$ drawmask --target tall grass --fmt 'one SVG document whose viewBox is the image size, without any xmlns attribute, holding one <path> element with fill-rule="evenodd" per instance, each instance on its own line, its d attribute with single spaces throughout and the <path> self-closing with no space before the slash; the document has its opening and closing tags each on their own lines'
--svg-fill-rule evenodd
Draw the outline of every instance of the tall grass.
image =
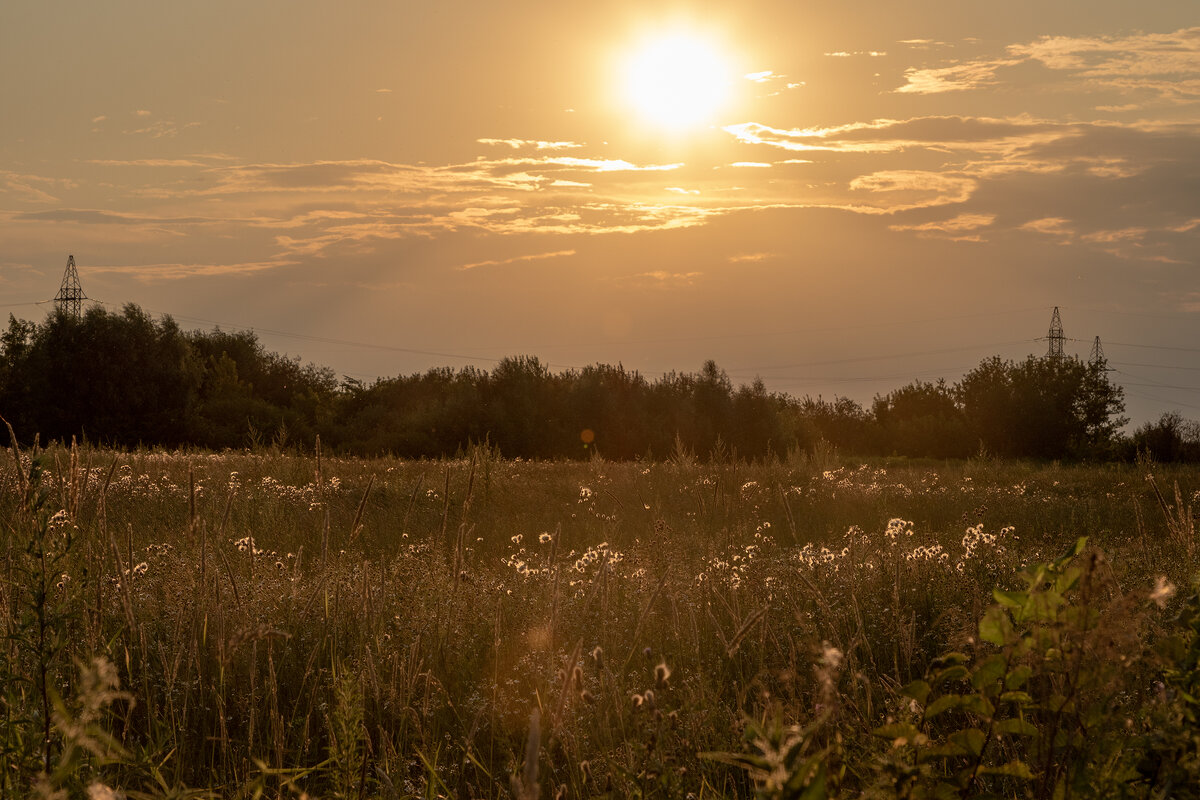
<svg viewBox="0 0 1200 800">
<path fill-rule="evenodd" d="M 506 460 L 484 447 L 450 461 L 359 460 L 284 452 L 118 452 L 78 447 L 20 451 L 13 443 L 0 476 L 6 645 L 1 731 L 9 768 L 0 779 L 2 797 L 121 789 L 132 796 L 512 797 L 749 796 L 763 788 L 734 758 L 700 758 L 700 753 L 741 753 L 743 737 L 775 719 L 782 726 L 820 723 L 806 743 L 842 772 L 824 790 L 859 791 L 874 785 L 889 748 L 871 732 L 895 717 L 904 686 L 924 678 L 948 649 L 971 650 L 995 587 L 1016 589 L 1020 567 L 1047 560 L 1082 535 L 1104 550 L 1114 592 L 1147 598 L 1156 585 L 1187 586 L 1196 567 L 1190 512 L 1197 475 L 1142 465 L 1090 467 L 987 462 L 840 463 L 831 452 L 762 464 L 696 461 L 682 453 L 667 463 L 543 463 Z"/>
</svg>

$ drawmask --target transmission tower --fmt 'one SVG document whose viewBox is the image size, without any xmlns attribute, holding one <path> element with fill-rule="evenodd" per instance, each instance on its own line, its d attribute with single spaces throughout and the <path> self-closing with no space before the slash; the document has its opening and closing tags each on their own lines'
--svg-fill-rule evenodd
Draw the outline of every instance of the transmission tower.
<svg viewBox="0 0 1200 800">
<path fill-rule="evenodd" d="M 1102 346 L 1100 337 L 1096 335 L 1091 349 L 1089 359 L 1089 363 L 1093 368 L 1102 369 L 1106 369 L 1107 363 Z"/>
<path fill-rule="evenodd" d="M 59 311 L 77 320 L 81 317 L 83 300 L 88 299 L 83 292 L 76 268 L 75 261 L 73 255 L 69 255 L 64 275 L 60 289 L 54 300 Z"/>
<path fill-rule="evenodd" d="M 1061 359 L 1064 355 L 1064 347 L 1065 337 L 1060 317 L 1059 308 L 1056 306 L 1053 311 L 1051 323 L 1047 338 L 1048 344 L 1047 358 L 1054 359 Z"/>
</svg>

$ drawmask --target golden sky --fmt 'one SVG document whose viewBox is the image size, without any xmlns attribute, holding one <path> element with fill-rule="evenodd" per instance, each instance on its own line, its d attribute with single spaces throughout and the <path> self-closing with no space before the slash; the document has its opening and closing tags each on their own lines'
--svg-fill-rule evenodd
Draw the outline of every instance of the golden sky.
<svg viewBox="0 0 1200 800">
<path fill-rule="evenodd" d="M 363 379 L 529 353 L 560 367 L 620 362 L 652 377 L 714 359 L 739 383 L 760 375 L 773 390 L 869 400 L 914 378 L 956 378 L 985 356 L 1041 353 L 1052 306 L 1061 306 L 1069 349 L 1084 357 L 1099 334 L 1136 420 L 1173 408 L 1200 419 L 1200 18 L 1195 0 L 832 2 L 445 2 L 288 0 L 190 3 L 13 0 L 0 7 L 0 305 L 18 316 L 40 318 L 59 283 L 68 252 L 74 254 L 88 296 L 173 314 L 185 326 L 253 327 L 267 345 Z"/>
</svg>

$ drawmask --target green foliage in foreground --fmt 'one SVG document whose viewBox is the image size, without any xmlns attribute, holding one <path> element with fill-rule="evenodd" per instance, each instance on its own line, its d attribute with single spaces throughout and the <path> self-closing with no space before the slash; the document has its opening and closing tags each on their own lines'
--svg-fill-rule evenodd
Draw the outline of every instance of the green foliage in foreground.
<svg viewBox="0 0 1200 800">
<path fill-rule="evenodd" d="M 844 764 L 846 749 L 836 731 L 829 740 L 833 712 L 825 712 L 805 729 L 752 723 L 747 731 L 748 754 L 712 756 L 741 765 L 754 780 L 758 798 L 819 798 L 853 796 L 876 798 L 938 798 L 1195 797 L 1200 791 L 1200 735 L 1196 726 L 1197 687 L 1200 683 L 1200 595 L 1190 595 L 1179 615 L 1154 635 L 1158 650 L 1145 650 L 1148 621 L 1143 599 L 1117 593 L 1109 583 L 1102 553 L 1086 550 L 1082 538 L 1064 556 L 1023 570 L 1021 590 L 994 590 L 995 604 L 988 608 L 978 625 L 978 647 L 973 655 L 950 651 L 933 661 L 926 676 L 901 688 L 896 716 L 872 732 L 891 746 L 857 768 L 862 780 L 848 785 L 845 768 L 831 775 L 830 766 Z M 1159 678 L 1147 686 L 1146 676 Z"/>
<path fill-rule="evenodd" d="M 849 465 L 807 459 L 758 465 L 740 463 L 550 464 L 504 461 L 482 448 L 455 463 L 301 458 L 270 450 L 250 455 L 73 450 L 23 451 L 13 445 L 0 471 L 5 649 L 0 662 L 0 797 L 106 795 L 109 787 L 130 797 L 1071 797 L 1189 797 L 1200 776 L 1200 600 L 1185 591 L 1197 568 L 1191 509 L 1198 475 L 1186 471 L 1066 468 L 1012 463 Z"/>
</svg>

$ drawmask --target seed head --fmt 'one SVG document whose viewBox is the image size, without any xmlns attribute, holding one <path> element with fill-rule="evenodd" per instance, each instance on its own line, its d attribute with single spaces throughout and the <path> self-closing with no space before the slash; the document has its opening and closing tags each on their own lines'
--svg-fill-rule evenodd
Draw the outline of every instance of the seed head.
<svg viewBox="0 0 1200 800">
<path fill-rule="evenodd" d="M 655 667 L 655 676 L 656 686 L 661 690 L 665 687 L 671 675 L 671 670 L 663 660 Z"/>
</svg>

